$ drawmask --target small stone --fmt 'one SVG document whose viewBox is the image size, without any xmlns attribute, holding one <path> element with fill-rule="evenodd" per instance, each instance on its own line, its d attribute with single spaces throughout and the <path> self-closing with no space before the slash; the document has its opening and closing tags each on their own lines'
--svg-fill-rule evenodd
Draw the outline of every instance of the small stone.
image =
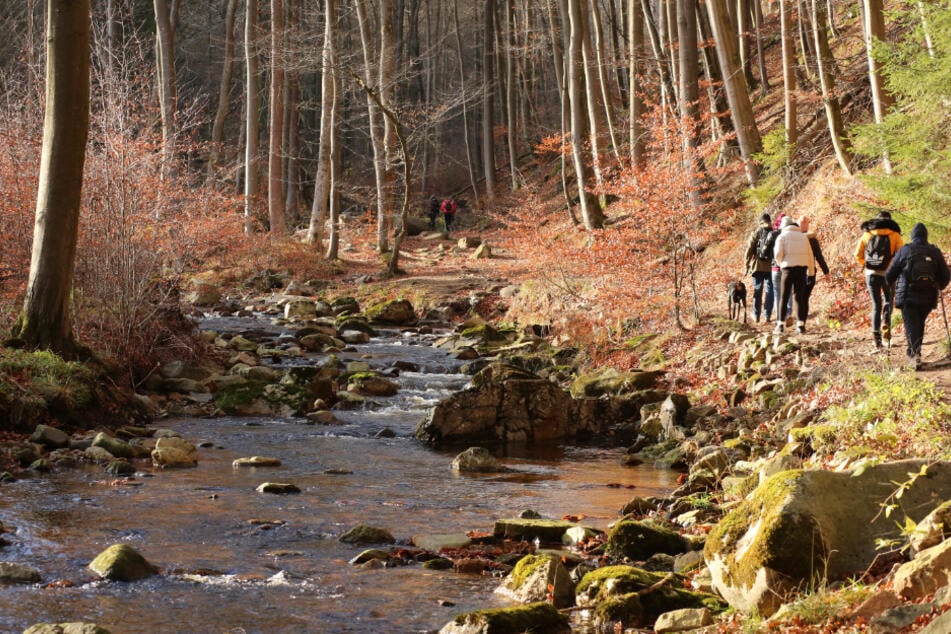
<svg viewBox="0 0 951 634">
<path fill-rule="evenodd" d="M 89 568 L 101 577 L 116 581 L 134 581 L 148 577 L 156 573 L 156 568 L 147 561 L 143 556 L 130 546 L 126 544 L 115 544 L 102 552 L 89 564 Z"/>
<path fill-rule="evenodd" d="M 388 530 L 361 524 L 349 530 L 338 539 L 344 543 L 359 544 L 382 543 L 395 543 L 395 538 Z"/>
<path fill-rule="evenodd" d="M 280 459 L 276 458 L 257 456 L 248 457 L 235 459 L 232 464 L 233 468 L 250 467 L 276 467 L 281 466 L 282 463 Z"/>
<path fill-rule="evenodd" d="M 255 490 L 260 493 L 266 493 L 279 495 L 300 494 L 301 492 L 300 488 L 293 484 L 288 483 L 266 482 L 259 485 Z"/>
</svg>

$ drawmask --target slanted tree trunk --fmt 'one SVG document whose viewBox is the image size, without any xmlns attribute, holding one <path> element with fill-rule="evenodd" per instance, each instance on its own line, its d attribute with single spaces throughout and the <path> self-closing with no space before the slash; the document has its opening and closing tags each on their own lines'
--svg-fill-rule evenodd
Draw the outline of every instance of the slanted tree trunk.
<svg viewBox="0 0 951 634">
<path fill-rule="evenodd" d="M 378 229 L 377 242 L 380 253 L 387 253 L 389 249 L 389 231 L 392 226 L 392 213 L 395 208 L 396 178 L 395 168 L 399 151 L 397 135 L 392 118 L 384 115 L 382 143 L 385 170 L 383 192 L 384 200 L 382 213 L 378 220 Z M 393 95 L 395 91 L 396 56 L 397 43 L 394 28 L 394 0 L 380 0 L 380 27 L 381 31 L 380 48 L 379 77 L 378 82 L 381 107 L 390 111 L 393 107 Z"/>
<path fill-rule="evenodd" d="M 766 93 L 770 87 L 764 52 L 762 33 L 762 9 L 760 0 L 753 0 L 752 4 L 753 8 L 754 32 L 757 55 L 757 60 L 760 83 L 760 89 L 762 94 Z"/>
<path fill-rule="evenodd" d="M 792 23 L 792 0 L 781 0 L 780 6 L 781 39 L 782 47 L 783 89 L 785 109 L 785 117 L 784 122 L 786 143 L 789 147 L 789 159 L 791 163 L 796 150 L 798 140 L 797 87 L 795 71 L 795 44 L 793 39 L 794 27 Z"/>
<path fill-rule="evenodd" d="M 90 64 L 90 0 L 47 0 L 47 30 L 46 97 L 42 147 L 30 269 L 24 304 L 15 333 L 26 346 L 33 349 L 48 349 L 71 358 L 80 352 L 73 335 L 70 305 L 77 244 L 85 152 L 89 124 Z"/>
<path fill-rule="evenodd" d="M 228 0 L 226 10 L 224 29 L 224 49 L 221 78 L 219 84 L 219 97 L 211 134 L 207 171 L 209 181 L 214 181 L 220 157 L 225 123 L 229 110 L 231 85 L 233 71 L 235 46 L 234 29 L 236 9 L 238 0 Z"/>
<path fill-rule="evenodd" d="M 268 156 L 268 210 L 271 236 L 284 237 L 287 232 L 283 192 L 282 171 L 284 154 L 282 144 L 283 135 L 284 97 L 284 29 L 283 0 L 271 0 L 271 75 L 269 121 L 270 128 Z"/>
<path fill-rule="evenodd" d="M 496 83 L 493 72 L 495 52 L 495 20 L 496 4 L 495 0 L 486 0 L 484 12 L 483 66 L 482 123 L 482 155 L 483 169 L 485 176 L 485 190 L 487 206 L 491 209 L 494 205 L 497 186 L 495 169 L 494 119 L 493 102 Z"/>
<path fill-rule="evenodd" d="M 621 154 L 612 118 L 612 99 L 605 69 L 606 65 L 603 52 L 604 40 L 602 33 L 600 11 L 598 7 L 598 0 L 590 0 L 590 18 L 589 22 L 592 27 L 591 32 L 593 39 L 592 46 L 594 53 L 595 70 L 593 74 L 598 87 L 599 99 L 604 109 L 603 120 L 607 130 L 612 152 L 619 164 L 621 160 Z"/>
<path fill-rule="evenodd" d="M 885 26 L 882 0 L 865 0 L 865 28 L 866 46 L 874 120 L 877 125 L 881 126 L 886 112 L 891 103 L 891 97 L 885 90 L 881 70 L 878 62 L 873 54 L 873 48 L 876 42 L 883 42 L 885 38 Z M 892 170 L 890 159 L 887 150 L 883 150 L 883 168 L 886 174 L 891 174 Z"/>
<path fill-rule="evenodd" d="M 334 37 L 336 21 L 336 0 L 327 0 L 325 8 L 324 41 L 322 50 L 320 127 L 313 200 L 306 242 L 317 245 L 317 249 L 322 249 L 322 232 L 326 223 L 332 188 L 331 183 L 332 151 L 335 140 L 334 120 L 336 93 L 336 85 L 334 65 Z"/>
<path fill-rule="evenodd" d="M 338 135 L 335 128 L 338 118 L 338 100 L 340 80 L 336 71 L 334 62 L 336 58 L 335 51 L 336 47 L 330 32 L 326 35 L 332 39 L 331 52 L 331 69 L 330 73 L 332 80 L 330 86 L 331 93 L 329 121 L 334 130 L 330 136 L 329 203 L 329 222 L 330 228 L 327 249 L 325 256 L 329 260 L 336 260 L 339 256 L 340 232 L 340 197 L 338 183 L 338 179 L 341 151 Z M 327 19 L 330 24 L 335 26 L 336 18 L 336 0 L 326 0 L 326 11 L 333 14 L 333 20 Z M 328 30 L 335 31 L 335 27 L 331 26 Z"/>
<path fill-rule="evenodd" d="M 245 159 L 244 199 L 245 232 L 250 234 L 253 228 L 254 202 L 258 189 L 258 175 L 257 171 L 259 128 L 259 83 L 260 65 L 257 53 L 258 21 L 259 15 L 258 0 L 247 0 L 244 39 L 246 68 Z"/>
<path fill-rule="evenodd" d="M 584 18 L 580 0 L 568 0 L 568 6 L 570 33 L 568 56 L 568 88 L 570 107 L 572 154 L 584 227 L 589 230 L 603 228 L 604 217 L 596 198 L 588 189 L 594 178 L 593 160 L 590 152 L 586 150 L 586 143 L 591 137 L 588 127 L 589 123 L 583 50 L 585 37 Z"/>
<path fill-rule="evenodd" d="M 759 171 L 752 157 L 762 149 L 762 142 L 756 123 L 750 99 L 749 89 L 739 63 L 736 35 L 731 32 L 729 16 L 726 10 L 725 0 L 707 0 L 706 4 L 714 37 L 720 67 L 724 80 L 724 88 L 730 107 L 748 183 L 752 185 L 756 180 Z"/>
<path fill-rule="evenodd" d="M 519 186 L 517 156 L 518 151 L 516 146 L 518 138 L 516 104 L 516 83 L 514 67 L 514 18 L 513 14 L 514 8 L 510 2 L 504 2 L 502 7 L 503 19 L 503 32 L 504 42 L 502 54 L 504 63 L 504 96 L 508 158 L 512 192 L 517 191 Z"/>
<path fill-rule="evenodd" d="M 462 104 L 463 130 L 466 152 L 466 159 L 471 189 L 475 204 L 479 205 L 479 196 L 473 161 L 472 146 L 471 142 L 468 109 L 467 82 L 463 81 L 460 85 Z M 453 21 L 457 61 L 460 71 L 464 68 L 464 62 L 462 40 L 460 29 L 458 10 L 458 0 L 453 0 Z"/>
<path fill-rule="evenodd" d="M 643 63 L 644 17 L 638 0 L 628 0 L 627 8 L 629 48 L 628 54 L 629 84 L 629 144 L 631 165 L 635 167 L 643 167 L 645 160 L 645 148 L 643 127 L 641 121 L 644 110 L 644 104 L 641 85 L 641 76 L 644 72 Z"/>
<path fill-rule="evenodd" d="M 828 40 L 827 29 L 826 5 L 823 0 L 811 0 L 813 29 L 816 49 L 817 53 L 818 71 L 827 121 L 834 151 L 838 162 L 842 170 L 847 174 L 851 174 L 851 163 L 852 157 L 850 143 L 845 133 L 840 103 L 835 90 L 834 67 L 834 60 Z"/>
</svg>

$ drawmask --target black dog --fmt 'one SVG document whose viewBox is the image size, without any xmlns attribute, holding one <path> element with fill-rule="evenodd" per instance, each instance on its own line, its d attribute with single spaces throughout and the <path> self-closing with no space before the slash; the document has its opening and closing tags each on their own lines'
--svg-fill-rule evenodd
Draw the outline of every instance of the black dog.
<svg viewBox="0 0 951 634">
<path fill-rule="evenodd" d="M 739 280 L 729 282 L 728 289 L 728 306 L 730 319 L 737 320 L 742 312 L 744 324 L 747 322 L 747 316 L 746 303 L 747 291 L 743 282 Z"/>
</svg>

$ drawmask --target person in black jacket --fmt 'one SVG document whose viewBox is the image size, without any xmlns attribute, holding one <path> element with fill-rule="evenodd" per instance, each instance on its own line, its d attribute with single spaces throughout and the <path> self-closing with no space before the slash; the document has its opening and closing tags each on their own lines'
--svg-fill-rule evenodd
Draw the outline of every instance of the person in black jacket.
<svg viewBox="0 0 951 634">
<path fill-rule="evenodd" d="M 948 286 L 951 273 L 941 251 L 927 241 L 928 234 L 924 224 L 918 223 L 912 229 L 910 243 L 906 244 L 895 254 L 885 274 L 886 281 L 890 285 L 897 283 L 895 290 L 895 305 L 900 308 L 905 326 L 907 345 L 906 354 L 916 370 L 921 368 L 921 351 L 925 322 L 929 314 L 937 305 L 940 290 Z"/>
<path fill-rule="evenodd" d="M 432 195 L 429 201 L 428 211 L 429 221 L 429 229 L 435 229 L 436 225 L 436 220 L 440 213 L 440 203 L 436 196 Z"/>
</svg>

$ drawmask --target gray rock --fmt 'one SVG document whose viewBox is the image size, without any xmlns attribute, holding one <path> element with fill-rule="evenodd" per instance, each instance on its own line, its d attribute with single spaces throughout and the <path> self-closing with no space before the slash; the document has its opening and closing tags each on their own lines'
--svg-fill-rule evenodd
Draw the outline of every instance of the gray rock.
<svg viewBox="0 0 951 634">
<path fill-rule="evenodd" d="M 150 454 L 154 465 L 163 468 L 185 468 L 197 466 L 198 460 L 198 449 L 194 444 L 179 437 L 163 437 L 158 439 L 154 448 Z"/>
<path fill-rule="evenodd" d="M 114 438 L 103 432 L 96 434 L 92 442 L 92 447 L 100 447 L 107 450 L 113 457 L 130 459 L 135 456 L 135 451 L 130 445 Z"/>
<path fill-rule="evenodd" d="M 396 299 L 374 307 L 367 310 L 367 316 L 372 322 L 393 325 L 405 326 L 415 324 L 417 320 L 414 307 L 411 302 L 405 299 Z"/>
<path fill-rule="evenodd" d="M 102 447 L 96 446 L 91 446 L 82 451 L 84 456 L 89 460 L 95 463 L 107 463 L 112 461 L 117 457 L 112 455 L 109 451 Z"/>
<path fill-rule="evenodd" d="M 945 501 L 918 523 L 908 540 L 913 555 L 923 550 L 939 544 L 951 535 L 951 501 Z"/>
<path fill-rule="evenodd" d="M 284 305 L 284 318 L 293 321 L 301 321 L 316 318 L 317 314 L 315 303 L 312 300 L 304 298 L 293 298 Z"/>
<path fill-rule="evenodd" d="M 892 590 L 907 600 L 917 600 L 932 594 L 939 589 L 951 583 L 951 540 L 947 540 L 937 545 L 919 552 L 914 559 L 901 565 L 894 574 L 892 581 Z"/>
<path fill-rule="evenodd" d="M 59 429 L 43 424 L 38 424 L 30 437 L 30 441 L 52 449 L 69 447 L 70 436 L 65 432 Z"/>
<path fill-rule="evenodd" d="M 29 566 L 13 562 L 0 561 L 0 585 L 27 585 L 41 582 L 42 577 L 39 571 Z"/>
<path fill-rule="evenodd" d="M 481 243 L 470 256 L 474 259 L 488 259 L 492 258 L 492 251 L 489 245 L 485 243 Z"/>
<path fill-rule="evenodd" d="M 672 555 L 680 554 L 686 551 L 686 544 L 683 538 L 679 533 L 648 521 L 621 521 L 616 523 L 609 534 L 604 554 L 609 558 L 615 560 L 626 559 L 633 561 L 643 561 L 657 553 Z"/>
<path fill-rule="evenodd" d="M 455 457 L 451 464 L 451 469 L 455 472 L 498 472 L 504 470 L 497 458 L 490 453 L 488 449 L 481 447 L 470 447 Z"/>
<path fill-rule="evenodd" d="M 654 625 L 654 630 L 656 634 L 665 634 L 669 633 L 690 631 L 713 624 L 713 619 L 710 610 L 706 608 L 684 608 L 682 609 L 669 611 L 658 616 Z"/>
<path fill-rule="evenodd" d="M 385 529 L 362 524 L 352 528 L 343 534 L 338 540 L 344 543 L 357 544 L 386 543 L 395 543 L 395 539 L 391 533 Z"/>
<path fill-rule="evenodd" d="M 280 459 L 276 458 L 257 456 L 248 457 L 235 459 L 232 464 L 233 468 L 250 467 L 276 467 L 281 466 L 282 463 Z"/>
<path fill-rule="evenodd" d="M 109 547 L 98 555 L 89 565 L 90 569 L 101 577 L 115 581 L 134 581 L 146 578 L 156 573 L 157 569 L 151 564 L 138 552 L 127 544 L 116 544 Z"/>
<path fill-rule="evenodd" d="M 445 548 L 454 549 L 463 548 L 471 544 L 471 539 L 464 533 L 450 533 L 446 534 L 421 534 L 412 536 L 412 541 L 415 546 L 424 550 L 432 552 L 439 552 Z"/>
</svg>

